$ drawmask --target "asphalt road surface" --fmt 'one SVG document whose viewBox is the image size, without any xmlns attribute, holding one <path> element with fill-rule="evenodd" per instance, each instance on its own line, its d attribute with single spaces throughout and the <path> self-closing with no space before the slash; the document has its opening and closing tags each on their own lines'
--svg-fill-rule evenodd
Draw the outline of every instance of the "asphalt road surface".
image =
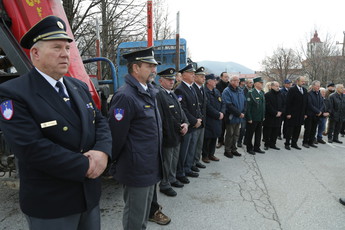
<svg viewBox="0 0 345 230">
<path fill-rule="evenodd" d="M 318 148 L 313 148 L 298 150 L 293 149 L 289 151 L 284 149 L 283 141 L 278 141 L 278 146 L 281 150 L 268 150 L 265 154 L 249 155 L 242 148 L 238 150 L 244 156 L 228 159 L 223 154 L 223 147 L 217 150 L 216 156 L 220 158 L 220 162 L 211 162 L 206 169 L 201 169 L 199 178 L 190 178 L 191 183 L 180 189 L 176 188 L 178 195 L 174 197 L 168 197 L 158 191 L 158 201 L 163 207 L 163 212 L 173 219 L 169 225 L 163 226 L 149 222 L 148 228 L 155 230 L 159 229 L 172 230 L 277 230 L 345 230 L 345 207 L 338 202 L 339 197 L 345 197 L 345 137 L 341 139 L 344 144 L 318 144 Z M 19 208 L 18 201 L 18 186 L 16 182 L 3 176 L 0 180 L 0 230 L 14 230 L 27 229 L 26 220 Z M 103 193 L 101 202 L 102 230 L 122 229 L 121 220 L 123 207 L 122 194 L 122 187 L 112 180 L 103 179 Z"/>
</svg>

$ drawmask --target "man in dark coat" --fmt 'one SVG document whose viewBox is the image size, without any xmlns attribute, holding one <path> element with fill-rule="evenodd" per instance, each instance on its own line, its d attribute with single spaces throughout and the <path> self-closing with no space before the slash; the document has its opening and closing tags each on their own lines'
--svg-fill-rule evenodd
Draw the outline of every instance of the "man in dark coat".
<svg viewBox="0 0 345 230">
<path fill-rule="evenodd" d="M 29 73 L 0 85 L 0 128 L 18 160 L 20 179 L 20 206 L 29 224 L 29 229 L 41 230 L 52 229 L 85 229 L 90 230 L 100 229 L 100 216 L 99 203 L 101 192 L 101 182 L 99 177 L 106 167 L 108 159 L 111 154 L 111 139 L 109 127 L 106 120 L 96 106 L 93 101 L 86 84 L 74 78 L 64 76 L 68 70 L 70 62 L 70 43 L 72 39 L 67 35 L 65 22 L 56 16 L 48 16 L 40 21 L 23 36 L 20 44 L 25 48 L 30 49 L 31 59 L 34 67 Z"/>
<path fill-rule="evenodd" d="M 169 68 L 157 74 L 161 78 L 159 79 L 160 85 L 160 91 L 157 95 L 157 102 L 162 121 L 163 131 L 163 143 L 162 147 L 163 167 L 163 177 L 159 186 L 161 192 L 168 196 L 176 196 L 177 194 L 172 188 L 172 186 L 177 187 L 183 187 L 183 184 L 176 179 L 176 172 L 180 148 L 181 138 L 188 132 L 188 121 L 176 95 L 172 91 L 175 78 L 175 69 Z"/>
<path fill-rule="evenodd" d="M 202 124 L 202 113 L 201 113 L 198 99 L 197 94 L 193 86 L 195 73 L 195 69 L 191 63 L 184 68 L 178 71 L 182 73 L 182 81 L 180 85 L 174 91 L 177 96 L 186 115 L 189 123 L 188 131 L 186 135 L 183 136 L 181 143 L 178 163 L 177 167 L 176 178 L 181 182 L 185 184 L 189 184 L 189 180 L 186 176 L 194 177 L 198 177 L 199 174 L 191 170 L 191 165 L 194 158 L 195 154 L 195 150 L 198 136 L 195 132 Z M 188 159 L 192 161 L 187 161 Z"/>
<path fill-rule="evenodd" d="M 204 139 L 203 147 L 202 156 L 204 162 L 212 160 L 213 161 L 219 161 L 219 158 L 214 156 L 216 145 L 217 138 L 221 135 L 222 127 L 222 119 L 224 118 L 225 110 L 225 106 L 222 101 L 220 92 L 216 88 L 216 80 L 214 74 L 206 75 L 206 86 L 204 87 L 204 91 L 207 97 L 206 118 L 206 125 Z"/>
<path fill-rule="evenodd" d="M 205 67 L 201 67 L 196 70 L 195 75 L 194 82 L 193 86 L 198 97 L 199 107 L 200 105 L 200 111 L 202 115 L 202 125 L 196 130 L 196 134 L 198 137 L 195 149 L 195 153 L 193 161 L 191 161 L 191 169 L 196 172 L 200 172 L 198 168 L 205 168 L 207 167 L 200 162 L 201 157 L 204 138 L 205 127 L 206 117 L 206 110 L 207 98 L 203 86 L 205 82 Z"/>
<path fill-rule="evenodd" d="M 128 62 L 128 70 L 129 74 L 125 76 L 126 82 L 114 95 L 112 99 L 109 111 L 109 122 L 114 142 L 112 148 L 113 158 L 116 162 L 114 168 L 115 178 L 124 185 L 124 199 L 125 205 L 123 215 L 123 227 L 125 230 L 132 229 L 146 229 L 150 209 L 154 191 L 155 184 L 161 180 L 161 149 L 162 133 L 161 120 L 156 101 L 156 96 L 158 89 L 147 83 L 149 77 L 156 74 L 156 66 L 158 64 L 154 58 L 153 48 L 151 47 L 146 49 L 140 50 L 122 55 Z"/>
<path fill-rule="evenodd" d="M 297 78 L 296 85 L 290 88 L 287 94 L 286 101 L 286 126 L 287 124 L 286 137 L 285 148 L 290 151 L 290 140 L 291 142 L 291 147 L 299 150 L 301 149 L 297 144 L 297 143 L 304 120 L 307 116 L 307 109 L 308 95 L 307 90 L 302 86 L 306 83 L 305 77 L 301 76 Z"/>
<path fill-rule="evenodd" d="M 262 128 L 262 123 L 264 119 L 265 115 L 265 101 L 264 92 L 262 91 L 263 87 L 263 81 L 260 76 L 253 80 L 254 82 L 254 88 L 248 92 L 247 99 L 247 107 L 245 116 L 247 121 L 246 128 L 246 136 L 245 136 L 247 152 L 250 154 L 254 155 L 257 153 L 262 153 L 260 154 L 266 153 L 260 149 L 261 142 Z M 252 141 L 254 133 L 255 134 L 254 147 Z"/>
<path fill-rule="evenodd" d="M 317 136 L 316 134 L 317 143 L 323 144 L 327 144 L 326 143 L 322 138 L 323 138 L 323 132 L 325 131 L 327 119 L 329 115 L 329 111 L 328 109 L 329 107 L 328 102 L 325 98 L 326 89 L 321 87 L 320 89 L 320 93 L 322 97 L 323 105 L 324 103 L 324 108 L 325 108 L 323 113 L 322 116 L 320 116 L 317 129 Z"/>
<path fill-rule="evenodd" d="M 263 128 L 265 131 L 264 141 L 265 141 L 264 147 L 266 151 L 270 148 L 278 150 L 280 149 L 276 146 L 276 142 L 279 131 L 281 128 L 281 124 L 282 114 L 284 113 L 283 100 L 281 93 L 279 89 L 279 83 L 274 80 L 271 84 L 271 90 L 265 94 L 265 101 L 266 105 L 265 110 L 265 119 L 263 123 Z"/>
<path fill-rule="evenodd" d="M 334 87 L 336 88 L 336 92 L 332 93 L 329 97 L 329 108 L 330 114 L 329 120 L 328 141 L 330 143 L 334 142 L 342 144 L 341 143 L 343 142 L 339 140 L 339 134 L 341 127 L 342 123 L 345 119 L 345 103 L 344 88 L 343 84 L 338 84 Z"/>
<path fill-rule="evenodd" d="M 291 88 L 292 84 L 291 80 L 287 79 L 285 79 L 283 83 L 283 87 L 280 90 L 282 96 L 283 102 L 284 112 L 285 110 L 286 104 L 286 99 L 288 91 Z M 286 126 L 286 116 L 285 112 L 282 115 L 282 119 L 283 127 L 282 131 L 280 128 L 278 135 L 278 139 L 281 140 L 282 140 L 281 133 L 283 133 L 283 138 L 285 138 L 285 134 L 287 129 Z"/>
<path fill-rule="evenodd" d="M 224 90 L 228 87 L 229 83 L 229 74 L 226 72 L 222 72 L 220 75 L 220 79 L 218 83 L 217 82 L 216 87 L 221 94 L 222 94 Z M 223 119 L 222 122 L 222 131 L 221 135 L 218 139 L 218 143 L 216 147 L 216 148 L 220 148 L 223 144 L 224 146 L 224 138 L 226 127 L 225 119 Z"/>
<path fill-rule="evenodd" d="M 314 144 L 317 126 L 319 121 L 319 119 L 322 115 L 325 109 L 323 99 L 321 95 L 319 90 L 320 88 L 320 81 L 313 81 L 311 84 L 312 89 L 308 92 L 307 118 L 305 119 L 304 126 L 305 129 L 303 139 L 303 147 L 307 148 L 312 147 L 316 148 L 317 146 Z"/>
</svg>

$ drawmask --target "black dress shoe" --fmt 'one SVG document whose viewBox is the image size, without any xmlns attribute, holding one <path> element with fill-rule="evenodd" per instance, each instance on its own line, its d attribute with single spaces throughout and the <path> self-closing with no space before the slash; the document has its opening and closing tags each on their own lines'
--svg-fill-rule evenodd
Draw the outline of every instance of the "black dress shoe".
<svg viewBox="0 0 345 230">
<path fill-rule="evenodd" d="M 295 145 L 291 145 L 291 147 L 296 149 L 301 150 L 301 149 L 297 144 Z"/>
<path fill-rule="evenodd" d="M 342 205 L 345 205 L 345 198 L 340 198 L 339 201 Z"/>
<path fill-rule="evenodd" d="M 324 140 L 320 139 L 316 141 L 318 141 L 318 143 L 325 144 L 326 144 L 326 143 Z"/>
<path fill-rule="evenodd" d="M 344 142 L 337 140 L 333 140 L 334 143 L 337 143 L 342 144 Z"/>
<path fill-rule="evenodd" d="M 280 150 L 280 148 L 278 148 L 278 147 L 274 145 L 275 146 L 270 146 L 271 149 Z"/>
<path fill-rule="evenodd" d="M 252 155 L 256 155 L 256 153 L 252 150 L 247 150 L 248 153 Z"/>
<path fill-rule="evenodd" d="M 177 195 L 176 191 L 175 191 L 171 188 L 167 188 L 169 189 L 160 189 L 160 192 L 165 194 L 165 195 L 173 197 Z"/>
<path fill-rule="evenodd" d="M 319 147 L 314 144 L 309 144 L 310 147 L 316 148 Z"/>
<path fill-rule="evenodd" d="M 177 180 L 175 182 L 171 183 L 171 186 L 178 188 L 180 188 L 184 187 L 184 184 Z"/>
<path fill-rule="evenodd" d="M 264 154 L 266 152 L 261 150 L 261 149 L 258 149 L 254 150 L 254 152 Z"/>
<path fill-rule="evenodd" d="M 303 143 L 302 146 L 306 148 L 309 148 L 309 145 L 305 143 Z"/>
<path fill-rule="evenodd" d="M 199 162 L 197 162 L 196 165 L 196 167 L 201 168 L 206 168 L 206 166 Z"/>
<path fill-rule="evenodd" d="M 185 176 L 181 177 L 177 177 L 175 178 L 181 182 L 181 183 L 185 184 L 189 184 L 190 183 L 189 179 Z"/>
<path fill-rule="evenodd" d="M 269 150 L 269 147 L 268 146 L 264 146 L 264 150 Z"/>
<path fill-rule="evenodd" d="M 329 139 L 328 138 L 328 143 L 333 143 L 333 141 Z"/>
<path fill-rule="evenodd" d="M 196 166 L 192 166 L 191 169 L 192 171 L 196 172 L 200 172 L 200 171 Z"/>
<path fill-rule="evenodd" d="M 186 172 L 186 176 L 193 177 L 195 178 L 199 176 L 199 174 L 195 172 L 191 171 L 187 173 Z"/>
<path fill-rule="evenodd" d="M 285 145 L 285 149 L 290 150 L 291 150 L 290 146 L 289 145 Z"/>
<path fill-rule="evenodd" d="M 233 158 L 233 154 L 230 152 L 224 152 L 224 156 L 228 157 L 229 158 Z"/>
<path fill-rule="evenodd" d="M 234 156 L 238 156 L 239 157 L 243 155 L 239 153 L 239 152 L 235 150 L 236 151 L 232 151 L 232 155 Z"/>
</svg>

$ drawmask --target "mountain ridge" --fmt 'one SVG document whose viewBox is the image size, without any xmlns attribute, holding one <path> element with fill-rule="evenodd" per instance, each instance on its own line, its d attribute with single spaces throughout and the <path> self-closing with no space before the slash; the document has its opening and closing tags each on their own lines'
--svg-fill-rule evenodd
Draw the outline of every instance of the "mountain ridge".
<svg viewBox="0 0 345 230">
<path fill-rule="evenodd" d="M 248 74 L 252 74 L 255 72 L 254 71 L 247 67 L 238 63 L 234 62 L 211 61 L 208 60 L 204 60 L 202 61 L 198 61 L 197 63 L 199 67 L 202 66 L 206 68 L 206 72 L 208 73 L 212 73 L 216 75 L 220 75 L 222 72 L 235 73 Z"/>
</svg>

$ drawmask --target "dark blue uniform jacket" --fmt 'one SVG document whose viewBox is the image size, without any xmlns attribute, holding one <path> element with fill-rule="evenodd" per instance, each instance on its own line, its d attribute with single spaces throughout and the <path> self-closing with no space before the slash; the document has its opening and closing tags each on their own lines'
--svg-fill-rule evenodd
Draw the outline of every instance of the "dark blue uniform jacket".
<svg viewBox="0 0 345 230">
<path fill-rule="evenodd" d="M 207 99 L 206 112 L 206 123 L 205 134 L 205 138 L 217 138 L 221 136 L 222 130 L 222 120 L 219 120 L 220 116 L 220 112 L 224 114 L 224 118 L 223 119 L 225 118 L 225 105 L 222 101 L 222 96 L 218 89 L 210 90 L 206 87 L 204 87 L 204 91 L 206 95 Z"/>
<path fill-rule="evenodd" d="M 156 95 L 159 90 L 148 83 L 150 93 L 145 91 L 138 81 L 132 75 L 126 75 L 126 84 L 119 89 L 112 98 L 111 105 L 109 112 L 109 121 L 113 139 L 113 148 L 112 150 L 113 158 L 117 162 L 112 166 L 116 168 L 113 172 L 115 177 L 119 182 L 128 186 L 137 187 L 145 187 L 153 185 L 161 179 L 161 145 L 162 137 L 161 120 L 157 106 L 156 99 Z"/>
<path fill-rule="evenodd" d="M 19 160 L 20 184 L 20 205 L 23 212 L 30 216 L 41 218 L 56 218 L 86 211 L 96 206 L 99 202 L 101 191 L 100 179 L 89 179 L 85 177 L 89 166 L 89 160 L 82 153 L 92 149 L 111 154 L 111 138 L 107 121 L 101 114 L 93 102 L 86 84 L 74 78 L 64 77 L 63 81 L 80 115 L 73 111 L 63 100 L 56 91 L 36 70 L 32 69 L 29 73 L 0 85 L 0 97 L 1 103 L 12 103 L 13 116 L 8 121 L 0 114 L 0 126 L 4 133 L 6 139 L 9 143 L 12 151 Z"/>
</svg>

